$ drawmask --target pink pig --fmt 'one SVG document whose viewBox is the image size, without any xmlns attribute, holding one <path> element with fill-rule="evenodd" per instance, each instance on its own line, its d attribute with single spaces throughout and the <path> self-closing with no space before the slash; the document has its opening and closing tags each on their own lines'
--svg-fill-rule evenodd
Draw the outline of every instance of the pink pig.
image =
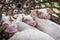
<svg viewBox="0 0 60 40">
<path fill-rule="evenodd" d="M 6 21 L 3 23 L 3 27 L 6 28 L 5 31 L 6 32 L 10 33 L 14 33 L 18 31 L 17 28 L 17 24 L 13 23 L 10 23 L 10 21 Z"/>
<path fill-rule="evenodd" d="M 36 26 L 36 23 L 30 15 L 27 15 L 23 17 L 22 21 L 30 25 L 31 26 Z"/>
<path fill-rule="evenodd" d="M 29 29 L 27 30 L 23 30 L 25 31 L 15 33 L 9 40 L 54 40 L 52 37 L 45 33 L 35 29 Z"/>
<path fill-rule="evenodd" d="M 16 18 L 16 20 L 19 20 L 28 24 L 32 26 L 36 26 L 36 23 L 30 15 L 21 14 L 17 14 L 12 17 Z"/>
<path fill-rule="evenodd" d="M 60 25 L 57 24 L 47 19 L 42 19 L 38 18 L 36 13 L 34 13 L 33 12 L 32 17 L 35 21 L 37 24 L 36 26 L 38 30 L 39 29 L 41 31 L 42 31 L 48 34 L 54 38 L 56 40 L 60 40 Z"/>
<path fill-rule="evenodd" d="M 37 29 L 38 29 L 48 34 L 54 38 L 56 40 L 60 40 L 60 25 L 57 24 L 49 20 L 45 19 L 40 19 L 37 17 L 34 18 L 37 23 L 37 27 L 36 25 Z"/>
<path fill-rule="evenodd" d="M 36 16 L 42 19 L 50 19 L 50 14 L 54 13 L 53 12 L 51 9 L 47 8 L 42 8 L 44 9 L 37 9 L 31 10 L 30 16 L 31 15 L 34 13 L 35 13 L 38 15 Z"/>
</svg>

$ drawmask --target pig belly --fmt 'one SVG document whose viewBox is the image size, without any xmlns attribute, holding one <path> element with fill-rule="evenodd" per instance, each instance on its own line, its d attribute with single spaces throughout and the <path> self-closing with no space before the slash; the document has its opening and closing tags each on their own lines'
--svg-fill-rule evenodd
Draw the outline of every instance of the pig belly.
<svg viewBox="0 0 60 40">
<path fill-rule="evenodd" d="M 28 29 L 30 30 L 21 31 L 23 32 L 18 32 L 11 38 L 8 40 L 55 40 L 47 34 L 42 32 L 38 30 Z"/>
<path fill-rule="evenodd" d="M 49 20 L 41 20 L 39 21 L 40 23 L 39 22 L 37 27 L 40 31 L 41 30 L 46 33 L 47 33 L 57 40 L 59 39 L 60 40 L 60 26 L 57 24 Z"/>
</svg>

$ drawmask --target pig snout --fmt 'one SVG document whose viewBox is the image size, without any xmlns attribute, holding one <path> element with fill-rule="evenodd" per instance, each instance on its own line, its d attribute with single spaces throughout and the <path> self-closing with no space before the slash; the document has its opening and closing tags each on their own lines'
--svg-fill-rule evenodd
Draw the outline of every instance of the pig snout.
<svg viewBox="0 0 60 40">
<path fill-rule="evenodd" d="M 8 21 L 4 21 L 6 22 L 3 22 L 2 26 L 6 28 L 7 27 L 9 26 L 10 22 Z"/>
<path fill-rule="evenodd" d="M 51 16 L 50 15 L 46 15 L 45 18 L 46 19 L 50 19 Z"/>
<path fill-rule="evenodd" d="M 13 25 L 9 25 L 5 30 L 5 32 L 12 33 L 14 33 L 18 31 L 17 29 L 17 25 L 15 24 Z"/>
<path fill-rule="evenodd" d="M 9 25 L 6 23 L 4 24 L 2 25 L 6 27 Z"/>
<path fill-rule="evenodd" d="M 30 25 L 32 26 L 36 26 L 36 22 L 34 21 L 35 22 L 31 22 Z"/>
</svg>

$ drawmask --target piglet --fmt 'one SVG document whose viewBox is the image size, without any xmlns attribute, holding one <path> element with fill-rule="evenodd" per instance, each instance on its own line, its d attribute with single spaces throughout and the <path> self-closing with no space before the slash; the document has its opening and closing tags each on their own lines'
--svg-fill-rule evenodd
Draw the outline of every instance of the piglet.
<svg viewBox="0 0 60 40">
<path fill-rule="evenodd" d="M 36 23 L 30 15 L 27 15 L 23 17 L 22 20 L 24 22 L 31 26 L 36 26 Z"/>
<path fill-rule="evenodd" d="M 47 34 L 39 31 L 39 30 L 31 26 L 30 26 L 27 24 L 23 22 L 20 22 L 19 20 L 17 21 L 16 21 L 11 24 L 10 21 L 8 24 L 8 22 L 4 24 L 6 28 L 5 32 L 6 31 L 12 33 L 22 32 L 20 33 L 16 35 L 16 34 L 10 39 L 9 40 L 26 40 L 24 39 L 29 40 L 27 39 L 32 40 L 36 40 L 34 39 L 38 40 L 46 40 L 44 39 L 49 40 L 55 40 Z M 35 33 L 32 33 L 33 32 Z M 37 36 L 37 34 L 38 34 L 38 35 Z M 18 35 L 19 35 L 19 36 L 18 37 Z M 26 36 L 26 37 L 25 38 L 25 36 Z M 28 39 L 28 37 L 29 37 L 29 38 Z M 15 38 L 16 38 L 17 39 L 15 39 Z M 40 38 L 41 38 L 42 39 L 40 39 Z"/>
<path fill-rule="evenodd" d="M 24 30 L 32 28 L 30 26 L 26 26 L 29 24 L 25 24 L 25 23 L 21 21 L 22 16 L 21 18 L 20 14 L 18 18 L 17 16 L 17 20 L 16 18 L 13 22 L 11 22 L 8 20 L 3 22 L 3 25 L 5 29 L 6 27 L 5 32 L 11 33 L 15 33 L 15 32 Z"/>
<path fill-rule="evenodd" d="M 54 40 L 52 37 L 45 33 L 35 29 L 36 30 L 30 29 L 26 30 L 23 30 L 25 31 L 15 33 L 9 40 Z"/>
<path fill-rule="evenodd" d="M 50 15 L 54 12 L 49 8 L 45 8 L 41 9 L 37 9 L 31 10 L 30 16 L 31 15 L 34 13 L 35 13 L 38 15 L 36 16 L 42 19 L 50 19 L 51 16 Z"/>
<path fill-rule="evenodd" d="M 37 22 L 37 28 L 42 31 L 48 34 L 54 38 L 56 40 L 60 40 L 60 25 L 57 24 L 49 20 L 45 19 L 40 19 L 37 17 L 35 17 L 35 21 Z"/>
</svg>

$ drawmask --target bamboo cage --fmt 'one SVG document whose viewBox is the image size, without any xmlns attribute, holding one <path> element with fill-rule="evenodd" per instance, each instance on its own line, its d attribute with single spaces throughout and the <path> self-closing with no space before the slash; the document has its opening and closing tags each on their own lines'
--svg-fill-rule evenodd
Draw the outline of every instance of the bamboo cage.
<svg viewBox="0 0 60 40">
<path fill-rule="evenodd" d="M 2 35 L 5 33 L 1 32 L 5 30 L 4 29 L 2 26 L 2 20 L 1 20 L 3 12 L 6 16 L 7 15 L 13 16 L 14 13 L 12 12 L 16 9 L 19 11 L 17 12 L 18 14 L 21 13 L 29 14 L 31 10 L 36 9 L 47 8 L 51 8 L 53 10 L 51 11 L 55 11 L 53 12 L 59 16 L 59 18 L 57 18 L 53 16 L 51 16 L 51 20 L 52 20 L 58 24 L 60 24 L 60 0 L 29 0 L 31 1 L 23 0 L 19 1 L 21 0 L 14 0 L 16 1 L 12 0 L 14 1 L 10 0 L 0 0 L 0 35 L 1 33 L 0 39 L 2 40 L 1 37 L 2 36 L 4 38 Z M 8 39 L 7 37 L 6 40 Z M 7 34 L 6 33 L 6 35 L 7 35 Z"/>
</svg>

